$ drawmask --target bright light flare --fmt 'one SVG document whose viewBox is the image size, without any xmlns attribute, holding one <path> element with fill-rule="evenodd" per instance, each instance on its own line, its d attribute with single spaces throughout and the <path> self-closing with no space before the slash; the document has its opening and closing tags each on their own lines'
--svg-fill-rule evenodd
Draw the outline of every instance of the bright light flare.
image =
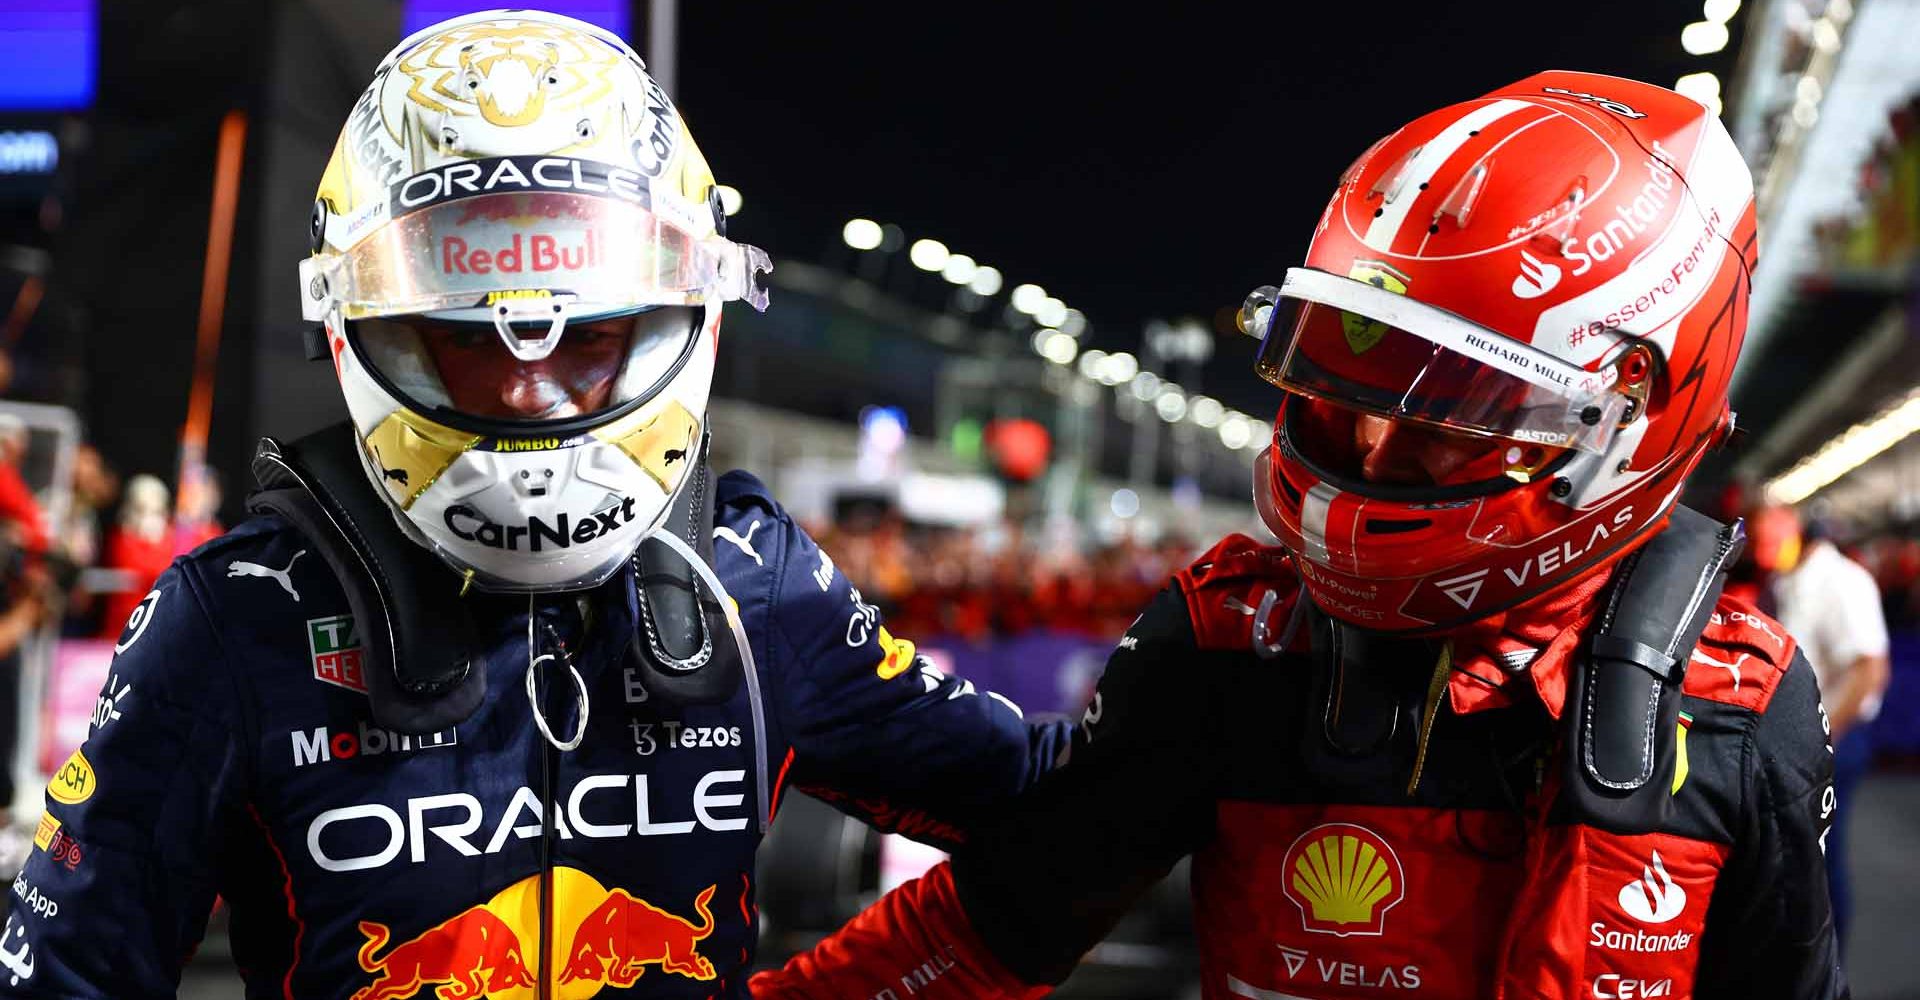
<svg viewBox="0 0 1920 1000">
<path fill-rule="evenodd" d="M 940 241 L 922 238 L 914 241 L 909 250 L 909 258 L 915 267 L 928 272 L 941 272 L 951 257 L 949 249 Z"/>
<path fill-rule="evenodd" d="M 1915 391 L 1899 404 L 1870 420 L 1857 424 L 1798 463 L 1790 470 L 1768 482 L 1766 492 L 1770 499 L 1780 503 L 1793 504 L 1804 500 L 1920 430 L 1920 391 Z"/>
<path fill-rule="evenodd" d="M 1724 23 L 1713 21 L 1701 21 L 1688 24 L 1682 29 L 1681 38 L 1682 47 L 1689 54 L 1699 56 L 1709 55 L 1723 50 L 1730 41 L 1730 32 Z"/>
<path fill-rule="evenodd" d="M 851 248 L 862 251 L 874 250 L 880 246 L 883 239 L 883 228 L 875 221 L 863 218 L 855 218 L 846 223 L 843 229 L 843 241 Z"/>
<path fill-rule="evenodd" d="M 1048 298 L 1046 291 L 1040 286 L 1032 284 L 1022 284 L 1014 287 L 1010 295 L 1010 303 L 1016 311 L 1031 316 L 1036 315 Z"/>
</svg>

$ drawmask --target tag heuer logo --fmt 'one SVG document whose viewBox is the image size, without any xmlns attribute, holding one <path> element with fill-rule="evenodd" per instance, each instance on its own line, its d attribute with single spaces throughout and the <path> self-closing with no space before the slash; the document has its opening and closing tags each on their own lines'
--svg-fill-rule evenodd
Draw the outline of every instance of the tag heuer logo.
<svg viewBox="0 0 1920 1000">
<path fill-rule="evenodd" d="M 306 621 L 315 679 L 364 694 L 367 690 L 363 664 L 363 654 L 353 617 L 349 615 L 338 615 Z"/>
</svg>

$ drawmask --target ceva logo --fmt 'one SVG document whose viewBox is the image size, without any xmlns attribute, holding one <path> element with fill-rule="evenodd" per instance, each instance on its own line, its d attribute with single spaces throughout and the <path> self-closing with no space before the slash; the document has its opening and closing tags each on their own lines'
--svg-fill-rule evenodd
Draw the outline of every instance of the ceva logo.
<svg viewBox="0 0 1920 1000">
<path fill-rule="evenodd" d="M 1514 278 L 1511 288 L 1513 295 L 1521 299 L 1532 299 L 1543 295 L 1557 286 L 1562 278 L 1562 270 L 1556 265 L 1543 262 L 1524 249 L 1521 253 L 1521 274 Z"/>
</svg>

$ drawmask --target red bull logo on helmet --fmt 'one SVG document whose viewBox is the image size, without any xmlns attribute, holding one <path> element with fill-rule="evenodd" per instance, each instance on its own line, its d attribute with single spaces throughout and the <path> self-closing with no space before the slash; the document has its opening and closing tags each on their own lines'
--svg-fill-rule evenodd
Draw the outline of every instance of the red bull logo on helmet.
<svg viewBox="0 0 1920 1000">
<path fill-rule="evenodd" d="M 430 995 L 445 1000 L 531 1000 L 544 995 L 557 1000 L 588 1000 L 609 986 L 626 990 L 650 973 L 710 982 L 718 976 L 714 965 L 698 948 L 715 930 L 716 921 L 710 905 L 718 886 L 709 885 L 693 900 L 691 908 L 698 922 L 617 888 L 609 890 L 585 872 L 564 866 L 552 872 L 551 900 L 542 901 L 538 876 L 529 876 L 413 938 L 394 944 L 388 926 L 365 920 L 358 926 L 367 939 L 357 955 L 361 968 L 373 977 L 351 1000 L 393 1000 Z M 539 947 L 542 910 L 551 913 L 553 969 L 543 970 Z"/>
</svg>

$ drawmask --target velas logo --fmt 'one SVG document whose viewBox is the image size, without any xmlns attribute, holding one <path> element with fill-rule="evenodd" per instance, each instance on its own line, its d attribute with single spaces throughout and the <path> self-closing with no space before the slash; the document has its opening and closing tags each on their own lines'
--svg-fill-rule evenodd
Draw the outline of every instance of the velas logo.
<svg viewBox="0 0 1920 1000">
<path fill-rule="evenodd" d="M 1630 916 L 1644 924 L 1655 925 L 1667 922 L 1680 915 L 1686 906 L 1687 896 L 1683 888 L 1675 883 L 1665 870 L 1659 851 L 1651 851 L 1651 862 L 1643 870 L 1641 878 L 1630 882 L 1619 890 L 1618 901 L 1623 910 Z"/>
<path fill-rule="evenodd" d="M 362 693 L 367 693 L 363 653 L 352 615 L 336 615 L 306 621 L 314 678 L 325 683 Z"/>
<path fill-rule="evenodd" d="M 1389 325 L 1355 313 L 1342 311 L 1341 318 L 1343 333 L 1354 355 L 1363 354 L 1381 341 L 1389 329 Z M 1397 294 L 1406 295 L 1409 279 L 1407 275 L 1383 262 L 1357 259 L 1350 269 L 1348 277 Z"/>
<path fill-rule="evenodd" d="M 596 161 L 564 157 L 508 156 L 450 163 L 419 173 L 395 183 L 389 191 L 394 216 L 469 197 L 516 192 L 563 192 L 608 197 L 648 208 L 652 204 L 646 175 Z"/>
<path fill-rule="evenodd" d="M 293 763 L 296 768 L 318 763 L 455 745 L 458 741 L 457 730 L 450 728 L 440 732 L 421 735 L 405 734 L 372 726 L 362 720 L 356 730 L 332 730 L 323 726 L 307 730 L 294 730 L 290 734 Z"/>
<path fill-rule="evenodd" d="M 1533 299 L 1545 294 L 1557 286 L 1562 278 L 1562 270 L 1556 265 L 1541 261 L 1523 248 L 1520 252 L 1521 260 L 1521 273 L 1514 278 L 1511 287 L 1512 294 L 1521 299 Z"/>
<path fill-rule="evenodd" d="M 1307 830 L 1290 846 L 1282 862 L 1284 892 L 1301 910 L 1304 930 L 1317 933 L 1376 936 L 1382 934 L 1386 914 L 1405 897 L 1404 870 L 1390 844 L 1370 829 L 1351 823 L 1325 823 Z"/>
<path fill-rule="evenodd" d="M 551 889 L 543 894 L 540 876 L 529 876 L 414 936 L 395 943 L 391 926 L 367 919 L 358 923 L 365 940 L 356 957 L 361 968 L 374 978 L 353 995 L 353 1000 L 398 1000 L 424 994 L 429 986 L 440 996 L 515 998 L 551 993 L 566 1000 L 587 1000 L 609 987 L 629 990 L 648 971 L 709 983 L 718 976 L 713 963 L 698 950 L 718 925 L 711 904 L 718 885 L 710 885 L 693 897 L 690 907 L 698 922 L 619 888 L 608 889 L 587 873 L 564 865 L 551 871 Z M 539 915 L 550 914 L 554 971 L 541 975 Z"/>
<path fill-rule="evenodd" d="M 517 551 L 543 552 L 548 548 L 565 549 L 619 530 L 635 520 L 633 497 L 614 498 L 610 494 L 602 507 L 586 514 L 559 513 L 551 523 L 537 515 L 530 515 L 524 525 L 502 525 L 488 519 L 476 509 L 466 504 L 454 504 L 445 509 L 443 520 L 447 528 L 461 539 L 489 548 Z"/>
</svg>

